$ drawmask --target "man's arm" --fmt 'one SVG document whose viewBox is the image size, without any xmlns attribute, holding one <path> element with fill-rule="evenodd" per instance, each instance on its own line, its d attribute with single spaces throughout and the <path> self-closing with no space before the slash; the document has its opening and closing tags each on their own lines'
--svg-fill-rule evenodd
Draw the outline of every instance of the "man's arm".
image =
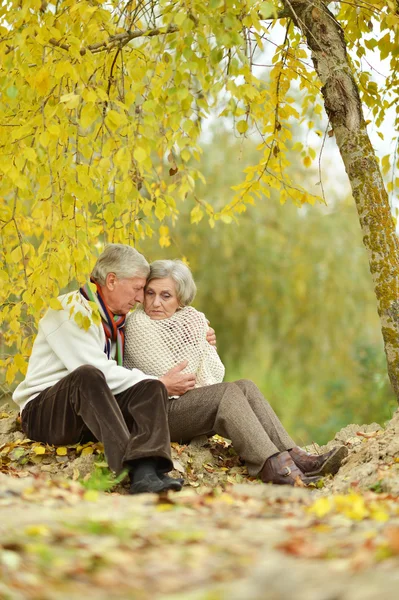
<svg viewBox="0 0 399 600">
<path fill-rule="evenodd" d="M 98 368 L 102 371 L 111 390 L 115 394 L 122 392 L 145 379 L 157 379 L 145 374 L 137 369 L 130 370 L 118 365 L 115 360 L 109 359 L 104 352 L 102 346 L 103 342 L 99 326 L 92 324 L 87 331 L 82 328 L 75 322 L 74 318 L 69 316 L 69 312 L 65 310 L 58 311 L 50 309 L 40 323 L 47 342 L 64 366 L 70 372 L 83 365 L 88 364 Z M 87 310 L 80 309 L 84 315 L 90 316 Z"/>
<path fill-rule="evenodd" d="M 216 347 L 216 337 L 215 330 L 209 326 L 207 332 L 206 337 L 207 342 L 211 345 Z M 208 322 L 208 326 L 209 325 L 209 321 L 206 322 Z"/>
</svg>

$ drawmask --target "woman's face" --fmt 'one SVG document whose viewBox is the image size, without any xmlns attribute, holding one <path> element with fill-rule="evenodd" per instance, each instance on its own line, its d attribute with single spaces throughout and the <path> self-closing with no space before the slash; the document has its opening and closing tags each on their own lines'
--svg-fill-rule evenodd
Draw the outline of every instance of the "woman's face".
<svg viewBox="0 0 399 600">
<path fill-rule="evenodd" d="M 179 302 L 177 296 L 175 283 L 172 278 L 168 277 L 169 278 L 155 279 L 151 280 L 145 287 L 144 298 L 144 310 L 149 317 L 154 320 L 159 320 L 169 318 L 175 313 L 179 306 Z"/>
</svg>

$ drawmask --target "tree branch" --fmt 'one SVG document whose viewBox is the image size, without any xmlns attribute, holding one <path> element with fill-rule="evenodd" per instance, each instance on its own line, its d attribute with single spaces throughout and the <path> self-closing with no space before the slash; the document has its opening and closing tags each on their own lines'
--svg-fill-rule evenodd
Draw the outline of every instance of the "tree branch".
<svg viewBox="0 0 399 600">
<path fill-rule="evenodd" d="M 150 37 L 169 34 L 179 31 L 178 27 L 174 25 L 169 25 L 166 29 L 160 28 L 151 29 L 143 31 L 144 30 L 137 30 L 120 33 L 109 37 L 108 41 L 92 44 L 80 50 L 81 56 L 85 55 L 88 51 L 94 53 L 102 52 L 117 47 L 120 49 L 132 40 L 142 37 Z M 49 43 L 56 47 L 69 51 L 70 45 L 62 43 L 54 38 L 50 38 Z"/>
</svg>

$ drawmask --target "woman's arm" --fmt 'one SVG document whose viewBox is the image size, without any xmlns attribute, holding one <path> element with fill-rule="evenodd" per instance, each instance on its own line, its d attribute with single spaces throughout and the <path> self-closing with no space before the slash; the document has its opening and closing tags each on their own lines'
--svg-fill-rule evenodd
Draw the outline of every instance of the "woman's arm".
<svg viewBox="0 0 399 600">
<path fill-rule="evenodd" d="M 217 352 L 216 347 L 209 344 L 207 340 L 207 335 L 209 328 L 208 322 L 204 314 L 190 307 L 189 312 L 189 323 L 194 335 L 195 343 L 198 347 L 199 354 L 199 358 L 196 371 L 196 387 L 201 387 L 206 385 L 210 385 L 222 382 L 225 374 L 225 368 Z"/>
</svg>

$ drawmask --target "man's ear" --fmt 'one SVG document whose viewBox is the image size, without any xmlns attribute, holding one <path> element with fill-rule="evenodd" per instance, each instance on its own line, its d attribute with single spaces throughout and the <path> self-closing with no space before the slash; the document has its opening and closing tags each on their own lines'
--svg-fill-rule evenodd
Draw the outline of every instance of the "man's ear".
<svg viewBox="0 0 399 600">
<path fill-rule="evenodd" d="M 113 291 L 115 287 L 116 277 L 115 273 L 110 272 L 110 273 L 107 274 L 105 282 L 105 286 L 109 291 Z"/>
</svg>

